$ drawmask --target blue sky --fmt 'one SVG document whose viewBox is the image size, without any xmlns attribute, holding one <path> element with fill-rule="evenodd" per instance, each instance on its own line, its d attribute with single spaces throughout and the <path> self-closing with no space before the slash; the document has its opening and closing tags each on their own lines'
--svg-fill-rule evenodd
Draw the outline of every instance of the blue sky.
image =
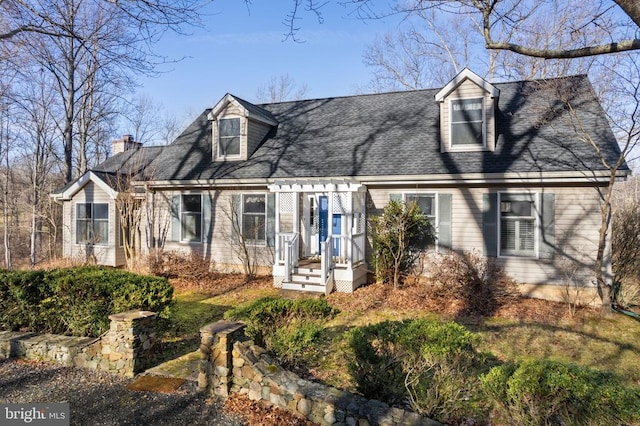
<svg viewBox="0 0 640 426">
<path fill-rule="evenodd" d="M 292 1 L 254 0 L 249 9 L 240 0 L 217 0 L 205 11 L 204 28 L 191 30 L 188 36 L 167 35 L 154 47 L 157 53 L 174 59 L 184 57 L 183 61 L 163 67 L 164 72 L 160 77 L 142 79 L 138 92 L 150 97 L 180 119 L 193 118 L 205 108 L 212 106 L 228 92 L 254 102 L 259 87 L 264 85 L 273 77 L 289 74 L 298 85 L 305 84 L 308 88 L 305 98 L 315 98 L 350 95 L 370 81 L 372 69 L 364 65 L 362 59 L 366 47 L 378 36 L 397 27 L 400 17 L 382 20 L 364 21 L 349 15 L 349 11 L 332 1 L 324 9 L 324 23 L 320 24 L 312 13 L 303 13 L 298 37 L 305 42 L 283 41 L 287 28 L 282 24 L 290 10 Z"/>
</svg>

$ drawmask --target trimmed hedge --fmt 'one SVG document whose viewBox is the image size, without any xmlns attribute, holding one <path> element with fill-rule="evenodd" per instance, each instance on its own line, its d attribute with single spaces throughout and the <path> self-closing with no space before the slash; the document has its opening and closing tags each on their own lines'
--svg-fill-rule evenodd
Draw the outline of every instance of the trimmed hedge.
<svg viewBox="0 0 640 426">
<path fill-rule="evenodd" d="M 294 364 L 300 361 L 299 356 L 309 349 L 319 338 L 323 330 L 325 322 L 337 314 L 338 310 L 333 308 L 323 299 L 300 299 L 294 300 L 266 297 L 257 300 L 249 305 L 236 308 L 226 312 L 224 316 L 229 319 L 242 320 L 247 324 L 245 331 L 255 342 L 278 355 L 285 364 Z"/>
<path fill-rule="evenodd" d="M 121 270 L 96 267 L 82 267 L 49 270 L 27 271 L 14 271 L 0 270 L 0 329 L 11 330 L 27 329 L 33 332 L 96 337 L 105 332 L 109 326 L 108 316 L 115 313 L 136 309 L 149 310 L 158 313 L 161 318 L 167 318 L 173 301 L 173 288 L 165 278 L 140 275 Z"/>
<path fill-rule="evenodd" d="M 378 399 L 394 405 L 402 405 L 408 402 L 413 410 L 423 415 L 445 422 L 470 415 L 477 416 L 476 402 L 472 390 L 476 387 L 477 378 L 473 373 L 475 366 L 482 363 L 483 357 L 474 350 L 479 337 L 459 324 L 425 319 L 387 321 L 351 329 L 347 334 L 350 353 L 348 369 L 359 391 L 367 398 Z"/>
<path fill-rule="evenodd" d="M 509 363 L 492 369 L 481 377 L 481 386 L 487 396 L 494 401 L 499 414 L 512 424 L 531 425 L 602 425 L 606 424 L 627 425 L 640 425 L 640 391 L 624 386 L 619 379 L 612 374 L 584 367 L 547 360 L 528 360 L 517 364 Z"/>
</svg>

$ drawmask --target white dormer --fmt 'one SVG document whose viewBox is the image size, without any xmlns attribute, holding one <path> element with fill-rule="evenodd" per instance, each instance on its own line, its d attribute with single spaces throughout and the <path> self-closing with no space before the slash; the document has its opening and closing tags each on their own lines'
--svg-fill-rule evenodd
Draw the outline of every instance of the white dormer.
<svg viewBox="0 0 640 426">
<path fill-rule="evenodd" d="M 230 94 L 226 94 L 214 107 L 210 112 L 207 118 L 212 122 L 212 151 L 213 161 L 240 161 L 247 160 L 259 145 L 270 130 L 278 124 L 268 111 Z"/>
<path fill-rule="evenodd" d="M 467 68 L 465 68 L 434 96 L 440 106 L 441 144 L 441 152 L 447 152 L 495 150 L 496 129 L 495 122 L 495 112 L 500 90 Z"/>
</svg>

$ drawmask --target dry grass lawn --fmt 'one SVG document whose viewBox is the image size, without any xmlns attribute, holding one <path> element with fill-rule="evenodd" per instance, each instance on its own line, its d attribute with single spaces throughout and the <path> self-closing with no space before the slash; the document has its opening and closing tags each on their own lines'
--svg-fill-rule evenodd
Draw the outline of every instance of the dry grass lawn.
<svg viewBox="0 0 640 426">
<path fill-rule="evenodd" d="M 378 284 L 373 284 L 359 289 L 353 294 L 331 294 L 327 301 L 342 312 L 327 324 L 320 349 L 310 354 L 306 360 L 308 377 L 345 389 L 354 389 L 346 370 L 344 332 L 352 327 L 387 320 L 398 320 L 408 318 L 428 317 L 459 322 L 480 335 L 482 344 L 478 349 L 491 352 L 501 360 L 517 360 L 529 357 L 550 359 L 572 363 L 617 373 L 629 385 L 640 388 L 640 322 L 618 313 L 603 317 L 598 309 L 580 307 L 574 316 L 565 304 L 532 299 L 515 299 L 500 307 L 489 317 L 466 317 L 460 315 L 461 302 L 456 300 L 429 299 L 424 284 L 413 283 L 399 290 Z M 169 345 L 186 341 L 184 351 L 197 349 L 197 332 L 202 325 L 221 319 L 226 309 L 267 296 L 279 296 L 279 290 L 272 288 L 271 277 L 261 277 L 250 283 L 244 283 L 240 275 L 222 275 L 206 282 L 192 283 L 175 280 L 176 294 L 175 322 L 164 344 Z M 266 413 L 256 413 L 256 405 L 251 403 L 245 414 L 258 418 Z M 233 401 L 233 409 L 242 411 L 240 401 Z M 272 417 L 280 419 L 281 413 L 270 412 Z M 249 424 L 276 424 L 272 423 L 253 423 L 248 419 Z"/>
</svg>

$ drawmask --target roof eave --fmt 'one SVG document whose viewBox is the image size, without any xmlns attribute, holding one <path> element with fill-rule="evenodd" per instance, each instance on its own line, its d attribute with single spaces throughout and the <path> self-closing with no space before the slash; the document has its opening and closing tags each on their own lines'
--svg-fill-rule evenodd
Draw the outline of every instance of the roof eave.
<svg viewBox="0 0 640 426">
<path fill-rule="evenodd" d="M 349 177 L 349 182 L 358 182 L 364 185 L 404 185 L 425 184 L 434 185 L 497 184 L 526 184 L 537 183 L 541 184 L 584 183 L 604 183 L 610 180 L 610 172 L 606 170 L 601 171 L 530 172 L 484 173 L 465 173 L 453 175 L 437 174 L 407 175 L 363 176 Z M 158 189 L 179 188 L 246 187 L 265 186 L 277 184 L 282 181 L 342 181 L 346 178 L 342 176 L 326 176 L 324 177 L 266 178 L 203 179 L 181 180 L 137 181 L 135 185 L 143 185 L 150 189 Z M 631 173 L 627 171 L 618 171 L 615 177 L 619 179 L 624 179 Z"/>
<path fill-rule="evenodd" d="M 207 119 L 210 121 L 216 120 L 217 116 L 230 104 L 232 104 L 238 108 L 243 111 L 243 116 L 253 120 L 261 122 L 268 125 L 275 126 L 279 123 L 266 117 L 253 113 L 246 108 L 231 94 L 227 93 L 211 110 L 207 116 Z"/>
<path fill-rule="evenodd" d="M 70 201 L 76 193 L 80 191 L 87 183 L 92 182 L 99 187 L 113 199 L 117 198 L 118 192 L 115 190 L 93 172 L 92 171 L 88 171 L 62 192 L 49 194 L 55 201 Z"/>
<path fill-rule="evenodd" d="M 465 68 L 459 73 L 435 95 L 435 100 L 438 102 L 443 102 L 446 97 L 465 81 L 469 80 L 489 93 L 494 98 L 498 98 L 500 93 L 499 89 L 472 71 L 467 68 Z"/>
</svg>

